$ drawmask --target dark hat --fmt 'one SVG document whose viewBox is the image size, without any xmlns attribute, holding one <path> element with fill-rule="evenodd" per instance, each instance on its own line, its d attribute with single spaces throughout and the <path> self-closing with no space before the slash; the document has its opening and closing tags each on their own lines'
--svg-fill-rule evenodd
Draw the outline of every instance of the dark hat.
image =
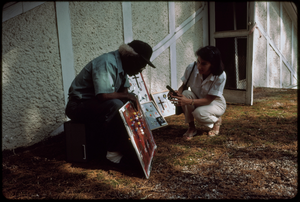
<svg viewBox="0 0 300 202">
<path fill-rule="evenodd" d="M 128 43 L 129 46 L 133 48 L 135 52 L 139 54 L 147 63 L 148 64 L 154 68 L 156 68 L 150 61 L 151 56 L 153 52 L 153 51 L 150 45 L 142 41 L 138 40 L 133 40 L 132 42 Z"/>
</svg>

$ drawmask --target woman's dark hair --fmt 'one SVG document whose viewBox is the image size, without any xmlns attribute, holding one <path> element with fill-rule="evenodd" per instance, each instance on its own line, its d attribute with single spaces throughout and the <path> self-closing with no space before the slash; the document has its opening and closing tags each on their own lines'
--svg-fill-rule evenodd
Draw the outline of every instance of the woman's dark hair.
<svg viewBox="0 0 300 202">
<path fill-rule="evenodd" d="M 220 51 L 216 47 L 212 46 L 206 46 L 201 48 L 200 48 L 195 52 L 196 56 L 200 56 L 202 60 L 209 61 L 211 64 L 211 73 L 218 76 L 222 74 L 224 70 L 224 66 L 222 60 Z"/>
</svg>

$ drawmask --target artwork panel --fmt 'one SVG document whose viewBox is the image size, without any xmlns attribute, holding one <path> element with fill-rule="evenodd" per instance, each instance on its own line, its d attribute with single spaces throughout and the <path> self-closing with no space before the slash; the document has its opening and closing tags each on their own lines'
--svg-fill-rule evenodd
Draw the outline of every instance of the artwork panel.
<svg viewBox="0 0 300 202">
<path fill-rule="evenodd" d="M 145 116 L 145 117 L 151 131 L 152 130 L 157 129 L 168 125 L 167 121 L 164 118 L 158 109 L 156 105 L 153 101 L 148 101 L 150 102 L 145 102 L 141 104 L 141 107 Z"/>
<path fill-rule="evenodd" d="M 128 136 L 137 156 L 146 178 L 148 179 L 150 175 L 151 169 L 151 164 L 157 147 L 155 142 L 151 131 L 146 121 L 144 114 L 141 109 L 141 107 L 138 103 L 138 111 L 135 110 L 131 102 L 127 102 L 119 111 L 121 117 L 124 123 Z"/>
<path fill-rule="evenodd" d="M 130 84 L 130 88 L 128 90 L 129 93 L 133 93 L 138 96 L 139 102 L 142 103 L 149 101 L 151 101 L 151 99 L 148 92 L 146 85 L 144 81 L 144 79 L 141 73 L 138 74 L 133 76 L 128 76 L 129 82 Z"/>
<path fill-rule="evenodd" d="M 164 91 L 155 93 L 152 94 L 152 97 L 156 105 L 160 111 L 164 118 L 165 117 L 170 116 L 175 114 L 175 105 L 169 100 L 167 95 L 169 91 L 167 90 Z"/>
</svg>

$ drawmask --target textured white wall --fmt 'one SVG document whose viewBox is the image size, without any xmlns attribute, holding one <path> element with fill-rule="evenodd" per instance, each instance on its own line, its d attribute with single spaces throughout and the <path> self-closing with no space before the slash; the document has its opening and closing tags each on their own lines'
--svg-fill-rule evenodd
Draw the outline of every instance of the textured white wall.
<svg viewBox="0 0 300 202">
<path fill-rule="evenodd" d="M 181 77 L 182 77 L 187 66 L 194 61 L 196 61 L 195 52 L 198 48 L 203 47 L 203 19 L 200 19 L 197 23 L 193 25 L 190 29 L 179 38 L 176 42 L 177 75 L 177 79 L 178 89 L 182 84 Z M 203 2 L 176 2 L 175 5 L 176 11 L 175 9 L 176 17 L 176 27 L 182 23 L 187 18 L 198 9 L 203 6 Z"/>
<path fill-rule="evenodd" d="M 169 19 L 168 14 L 169 10 L 168 6 L 168 2 L 132 2 L 132 15 L 134 39 L 138 39 L 146 41 L 153 47 L 167 36 L 170 32 L 168 22 L 169 24 Z M 187 65 L 195 60 L 194 52 L 203 44 L 203 28 L 202 20 L 199 20 L 179 38 L 174 42 L 176 45 L 176 57 L 177 81 L 178 87 L 182 84 L 180 79 Z M 163 53 L 156 58 L 153 62 L 157 67 L 157 69 L 148 68 L 142 72 L 149 91 L 151 93 L 157 92 L 165 90 L 165 85 L 171 85 L 171 75 L 170 48 L 167 48 Z M 200 2 L 175 2 L 175 29 L 179 26 L 188 18 L 204 5 Z"/>
<path fill-rule="evenodd" d="M 292 63 L 292 22 L 289 16 L 284 7 L 283 6 L 282 13 L 282 26 L 283 24 L 282 31 L 282 52 L 284 56 L 288 61 L 291 65 Z"/>
<path fill-rule="evenodd" d="M 259 38 L 259 33 L 256 28 L 254 35 L 255 40 L 254 45 L 256 52 L 254 52 L 253 81 L 253 85 L 256 87 L 276 87 L 274 88 L 287 87 L 296 84 L 296 80 L 286 63 L 287 62 L 294 71 L 297 72 L 297 32 L 297 28 L 294 22 L 293 25 L 292 19 L 281 2 L 255 2 L 255 18 L 267 36 L 265 37 L 263 33 L 261 38 Z M 269 11 L 269 17 L 267 16 Z"/>
<path fill-rule="evenodd" d="M 269 69 L 269 86 L 271 87 L 280 88 L 280 57 L 271 46 L 269 49 L 268 57 Z"/>
<path fill-rule="evenodd" d="M 296 24 L 294 24 L 293 33 L 294 33 L 293 36 L 297 36 L 293 38 L 293 59 L 292 61 L 293 67 L 296 72 L 298 71 L 298 56 L 299 58 L 298 53 L 298 32 L 296 26 Z"/>
<path fill-rule="evenodd" d="M 75 71 L 77 75 L 81 70 L 88 62 L 102 54 L 108 52 L 116 50 L 123 42 L 122 8 L 121 2 L 97 1 L 93 2 L 79 2 L 75 1 L 70 3 L 70 17 L 71 21 L 72 37 L 74 57 Z"/>
<path fill-rule="evenodd" d="M 56 25 L 54 2 L 47 2 L 29 11 L 8 20 L 2 23 L 2 77 L 3 81 L 2 106 L 2 149 L 10 149 L 22 146 L 27 146 L 42 140 L 55 129 L 65 120 L 64 112 L 64 100 L 62 84 L 62 76 L 60 62 Z"/>
<path fill-rule="evenodd" d="M 132 2 L 132 19 L 133 39 L 141 40 L 146 42 L 153 47 L 166 37 L 169 33 L 169 15 L 168 2 Z M 158 68 L 154 69 L 149 66 L 142 72 L 146 84 L 148 89 L 149 93 L 152 93 L 160 91 L 165 90 L 165 85 L 170 84 L 170 53 L 169 49 L 167 49 L 152 62 Z"/>
<path fill-rule="evenodd" d="M 2 23 L 2 37 L 3 47 L 2 51 L 3 81 L 3 119 L 2 136 L 3 144 L 2 149 L 11 149 L 23 146 L 29 146 L 46 138 L 52 131 L 60 131 L 61 125 L 66 119 L 64 112 L 65 102 L 64 98 L 61 59 L 56 18 L 55 2 L 47 2 L 37 6 L 31 10 L 20 14 L 8 19 Z M 69 2 L 69 14 L 71 25 L 72 47 L 74 58 L 74 67 L 76 75 L 92 59 L 106 52 L 116 50 L 124 41 L 122 2 Z M 132 38 L 142 40 L 154 47 L 168 36 L 176 34 L 170 30 L 169 2 L 131 2 L 132 34 Z M 173 41 L 176 54 L 181 58 L 176 60 L 178 64 L 178 84 L 185 68 L 190 62 L 195 60 L 194 51 L 203 44 L 202 20 L 198 20 L 190 29 L 183 31 L 183 35 Z M 143 74 L 150 93 L 165 90 L 165 84 L 171 84 L 171 69 L 170 54 L 171 50 L 168 46 L 161 54 L 157 56 L 153 62 L 158 69 L 147 68 Z M 175 29 L 203 5 L 198 2 L 175 2 L 174 6 L 175 14 L 171 19 L 175 24 Z"/>
<path fill-rule="evenodd" d="M 263 37 L 259 38 L 259 32 L 256 31 L 252 34 L 254 34 L 254 37 L 257 41 L 255 45 L 256 51 L 253 56 L 254 57 L 253 61 L 253 85 L 256 87 L 266 87 L 267 85 L 267 47 L 267 42 L 266 38 L 262 36 Z"/>
<path fill-rule="evenodd" d="M 276 46 L 279 47 L 280 43 L 280 2 L 270 2 L 270 25 L 273 25 L 271 26 L 270 27 L 270 36 L 273 40 Z"/>
</svg>

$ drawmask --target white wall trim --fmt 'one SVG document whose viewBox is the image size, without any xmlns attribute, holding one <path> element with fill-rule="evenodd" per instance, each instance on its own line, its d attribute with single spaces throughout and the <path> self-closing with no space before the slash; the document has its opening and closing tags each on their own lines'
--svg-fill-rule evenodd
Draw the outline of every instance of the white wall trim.
<svg viewBox="0 0 300 202">
<path fill-rule="evenodd" d="M 64 123 L 61 125 L 56 129 L 50 133 L 50 136 L 55 136 L 63 132 L 64 132 Z"/>
<path fill-rule="evenodd" d="M 19 2 L 15 4 L 14 4 L 3 9 L 2 18 L 2 22 L 4 22 L 14 17 L 30 10 L 46 2 Z"/>
<path fill-rule="evenodd" d="M 174 2 L 170 2 L 168 3 L 169 11 L 169 29 L 171 34 L 173 34 L 175 31 L 175 4 Z"/>
<path fill-rule="evenodd" d="M 178 88 L 177 83 L 177 69 L 176 52 L 176 41 L 170 45 L 170 56 L 171 74 L 171 87 L 175 89 L 177 89 Z M 173 35 L 175 31 L 175 4 L 174 2 L 170 2 L 168 3 L 169 11 L 169 33 Z"/>
<path fill-rule="evenodd" d="M 177 88 L 177 73 L 176 52 L 176 40 L 181 36 L 199 20 L 205 16 L 208 21 L 207 13 L 207 2 L 180 25 L 175 29 L 175 2 L 168 2 L 169 12 L 169 34 L 161 41 L 153 47 L 153 53 L 150 59 L 151 62 L 155 59 L 168 48 L 170 47 L 171 73 L 171 84 L 172 88 Z M 122 2 L 123 19 L 124 35 L 124 42 L 127 43 L 133 40 L 132 21 L 131 15 L 132 13 L 131 6 L 131 2 Z M 208 44 L 207 39 L 208 41 L 208 30 L 203 39 L 203 44 Z M 203 24 L 203 30 L 207 30 L 208 26 L 208 22 Z"/>
<path fill-rule="evenodd" d="M 192 15 L 185 21 L 179 26 L 176 28 L 174 34 L 170 34 L 166 37 L 159 43 L 153 48 L 154 51 L 150 59 L 150 61 L 153 61 L 157 57 L 164 51 L 181 36 L 198 21 L 204 16 L 204 12 L 202 12 L 207 5 L 206 4 L 200 8 Z M 196 14 L 197 12 L 197 16 Z"/>
<path fill-rule="evenodd" d="M 283 45 L 283 21 L 282 19 L 283 15 L 283 11 L 282 2 L 280 2 L 280 47 L 279 49 L 282 53 Z M 280 80 L 279 87 L 282 88 L 282 54 L 279 55 L 280 59 L 280 71 L 279 78 Z M 267 4 L 269 5 L 269 1 Z M 270 34 L 269 32 L 266 34 Z"/>
<path fill-rule="evenodd" d="M 124 43 L 128 43 L 132 41 L 133 39 L 132 22 L 132 17 L 131 2 L 122 2 L 123 19 L 124 37 Z"/>
<path fill-rule="evenodd" d="M 210 20 L 211 22 L 215 22 L 215 14 L 214 16 L 215 10 L 215 2 L 211 1 L 210 3 L 209 1 L 210 16 Z M 213 36 L 214 36 L 215 30 L 215 23 L 210 23 L 210 35 Z M 210 37 L 210 44 L 211 46 L 215 46 L 216 44 L 216 42 L 215 37 Z"/>
<path fill-rule="evenodd" d="M 292 62 L 291 60 L 292 64 L 291 64 L 293 68 L 295 64 L 294 63 L 294 46 L 293 48 L 294 40 L 294 23 L 292 20 Z M 290 78 L 291 84 L 293 84 L 293 76 L 291 73 Z"/>
<path fill-rule="evenodd" d="M 292 22 L 296 23 L 296 27 L 297 26 L 298 14 L 297 7 L 296 7 L 294 2 L 290 1 L 285 1 L 281 2 L 286 11 L 290 18 L 291 18 Z"/>
<path fill-rule="evenodd" d="M 267 39 L 267 43 L 272 46 L 272 47 L 278 55 L 282 57 L 282 62 L 286 63 L 285 64 L 291 72 L 296 79 L 297 79 L 297 74 L 288 61 L 281 52 L 276 46 L 274 42 L 270 37 L 265 31 L 260 23 L 261 22 L 256 21 L 257 26 L 258 28 L 261 32 L 263 36 Z"/>
<path fill-rule="evenodd" d="M 209 30 L 208 22 L 209 24 L 208 19 L 208 6 L 205 6 L 205 7 L 203 11 L 203 21 L 202 19 L 203 27 L 203 47 L 206 46 L 210 45 L 209 44 L 209 32 L 208 28 Z M 208 5 L 208 2 L 205 2 L 206 5 Z"/>
<path fill-rule="evenodd" d="M 74 62 L 73 49 L 72 41 L 71 26 L 69 6 L 69 2 L 55 2 L 56 7 L 57 23 L 58 34 L 61 63 L 62 70 L 63 84 L 65 101 L 65 105 L 67 104 L 68 100 L 68 90 L 75 76 Z"/>
<path fill-rule="evenodd" d="M 267 43 L 266 59 L 267 63 L 266 69 L 267 71 L 267 76 L 266 74 L 267 80 L 266 87 L 269 87 L 270 85 L 270 80 L 269 82 L 270 76 L 270 64 L 269 66 L 270 61 L 269 57 L 270 49 L 269 41 L 266 37 Z M 270 23 L 270 18 L 269 14 L 270 14 L 269 10 L 270 4 L 269 6 L 269 2 L 267 2 L 267 34 L 271 33 L 270 32 L 270 26 L 269 21 Z"/>
</svg>

